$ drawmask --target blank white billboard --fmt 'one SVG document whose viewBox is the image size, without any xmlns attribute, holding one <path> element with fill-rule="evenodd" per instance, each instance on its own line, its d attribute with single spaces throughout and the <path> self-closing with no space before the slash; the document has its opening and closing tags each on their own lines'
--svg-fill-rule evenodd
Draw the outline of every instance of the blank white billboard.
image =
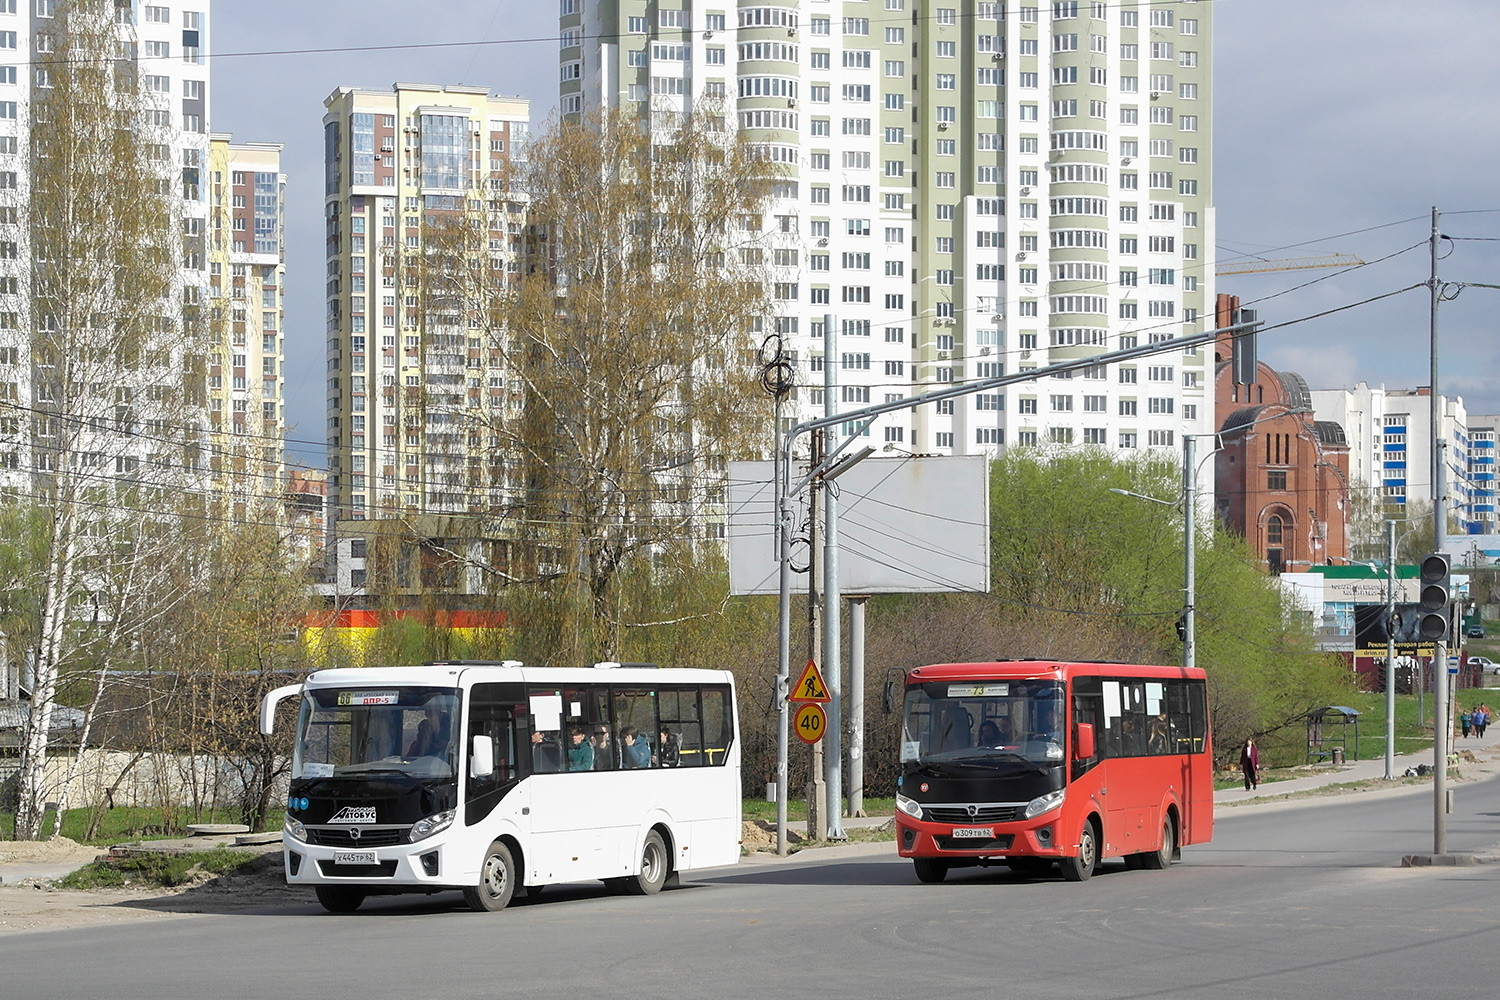
<svg viewBox="0 0 1500 1000">
<path fill-rule="evenodd" d="M 990 586 L 988 460 L 983 456 L 870 457 L 849 468 L 828 487 L 838 492 L 839 586 L 844 593 L 987 592 Z M 776 517 L 772 462 L 734 462 L 730 463 L 728 532 L 731 593 L 738 595 L 779 593 L 779 568 L 774 529 Z M 794 536 L 806 534 L 807 500 L 805 491 L 794 501 Z M 806 541 L 794 543 L 794 559 L 799 566 L 807 563 Z M 794 577 L 793 590 L 806 590 L 806 574 Z M 822 514 L 820 509 L 819 540 L 822 545 Z"/>
</svg>

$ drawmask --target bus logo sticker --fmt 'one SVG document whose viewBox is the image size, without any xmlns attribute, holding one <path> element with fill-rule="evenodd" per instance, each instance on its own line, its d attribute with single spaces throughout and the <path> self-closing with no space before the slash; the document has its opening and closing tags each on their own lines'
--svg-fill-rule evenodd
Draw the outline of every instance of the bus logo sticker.
<svg viewBox="0 0 1500 1000">
<path fill-rule="evenodd" d="M 331 824 L 347 824 L 370 823 L 376 822 L 376 807 L 364 807 L 346 806 L 327 821 Z"/>
</svg>

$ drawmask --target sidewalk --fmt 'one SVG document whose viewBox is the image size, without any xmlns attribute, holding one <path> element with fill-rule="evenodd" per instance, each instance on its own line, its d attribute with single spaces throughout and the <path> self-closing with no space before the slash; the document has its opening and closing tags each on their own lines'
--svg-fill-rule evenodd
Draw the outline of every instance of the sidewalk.
<svg viewBox="0 0 1500 1000">
<path fill-rule="evenodd" d="M 1284 799 L 1291 794 L 1325 788 L 1332 785 L 1385 778 L 1384 756 L 1375 758 L 1347 762 L 1341 765 L 1316 764 L 1306 766 L 1309 774 L 1285 780 L 1261 781 L 1257 789 L 1230 788 L 1216 791 L 1214 797 L 1215 805 L 1238 805 Z M 1478 764 L 1460 760 L 1459 767 L 1463 780 L 1472 780 L 1473 776 L 1495 773 L 1500 767 L 1500 728 L 1490 726 L 1484 739 L 1456 737 L 1451 752 L 1461 754 L 1468 751 L 1478 758 Z M 1404 776 L 1406 770 L 1424 764 L 1430 767 L 1435 763 L 1430 746 L 1415 753 L 1395 755 L 1393 762 L 1393 775 L 1397 778 Z"/>
</svg>

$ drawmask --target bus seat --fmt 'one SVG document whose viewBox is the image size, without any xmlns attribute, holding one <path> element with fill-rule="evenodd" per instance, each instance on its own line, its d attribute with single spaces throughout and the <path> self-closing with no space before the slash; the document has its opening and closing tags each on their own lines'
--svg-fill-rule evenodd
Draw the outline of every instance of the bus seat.
<svg viewBox="0 0 1500 1000">
<path fill-rule="evenodd" d="M 561 748 L 554 743 L 542 743 L 533 745 L 533 756 L 534 772 L 558 772 L 562 770 L 562 763 Z"/>
</svg>

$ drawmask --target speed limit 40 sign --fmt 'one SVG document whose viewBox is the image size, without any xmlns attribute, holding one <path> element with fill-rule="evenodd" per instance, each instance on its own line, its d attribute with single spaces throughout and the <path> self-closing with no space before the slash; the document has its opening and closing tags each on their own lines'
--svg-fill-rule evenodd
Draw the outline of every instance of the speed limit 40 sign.
<svg viewBox="0 0 1500 1000">
<path fill-rule="evenodd" d="M 827 726 L 827 718 L 823 705 L 816 703 L 804 703 L 797 710 L 793 719 L 793 731 L 800 740 L 810 745 L 818 742 L 823 736 Z"/>
</svg>

